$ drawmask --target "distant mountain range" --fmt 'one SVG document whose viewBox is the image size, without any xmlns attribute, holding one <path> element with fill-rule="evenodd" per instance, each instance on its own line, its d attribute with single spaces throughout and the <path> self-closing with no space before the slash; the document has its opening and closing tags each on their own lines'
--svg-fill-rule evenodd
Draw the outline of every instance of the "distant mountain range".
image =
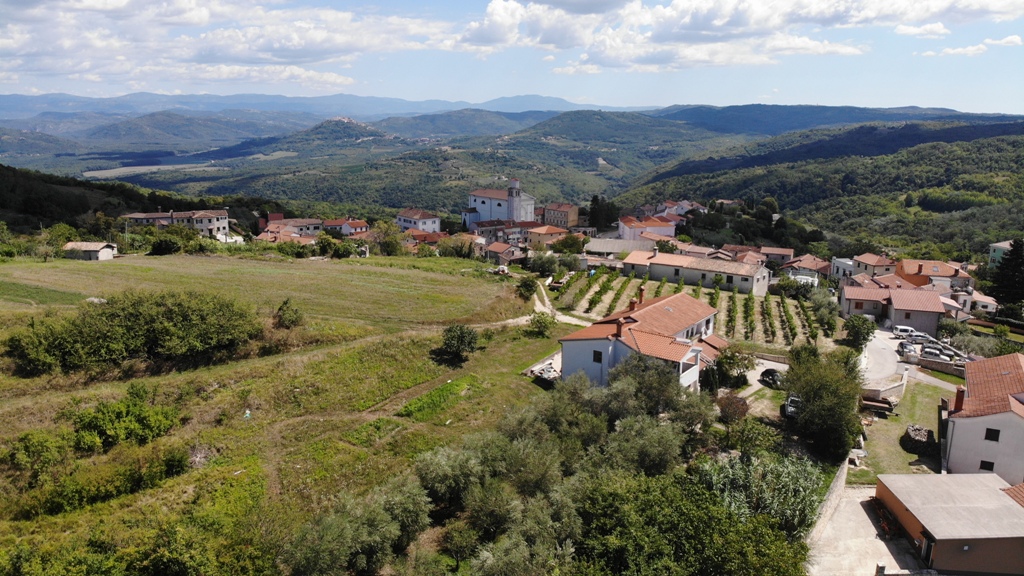
<svg viewBox="0 0 1024 576">
<path fill-rule="evenodd" d="M 369 97 L 343 94 L 313 97 L 292 97 L 269 95 L 245 94 L 227 96 L 207 95 L 164 95 L 148 93 L 136 93 L 113 98 L 93 98 L 62 94 L 28 95 L 0 95 L 0 119 L 26 119 L 40 114 L 57 112 L 61 113 L 84 112 L 107 114 L 138 115 L 168 110 L 216 112 L 226 110 L 286 111 L 312 114 L 323 118 L 343 116 L 364 121 L 373 121 L 395 116 L 405 116 L 434 113 L 472 108 L 496 112 L 559 111 L 590 109 L 619 110 L 638 110 L 643 108 L 627 108 L 576 104 L 560 98 L 531 95 L 504 97 L 481 103 L 437 100 L 413 101 L 396 98 Z"/>
</svg>

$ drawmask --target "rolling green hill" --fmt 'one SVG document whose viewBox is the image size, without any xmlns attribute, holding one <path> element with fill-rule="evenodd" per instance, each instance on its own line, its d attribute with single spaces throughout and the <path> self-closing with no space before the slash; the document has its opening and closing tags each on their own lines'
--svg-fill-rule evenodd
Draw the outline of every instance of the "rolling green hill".
<svg viewBox="0 0 1024 576">
<path fill-rule="evenodd" d="M 393 117 L 372 123 L 373 126 L 387 133 L 410 139 L 421 138 L 444 139 L 462 137 L 510 134 L 527 128 L 556 116 L 559 112 L 529 112 L 511 113 L 472 109 L 465 109 L 449 112 L 409 117 Z"/>
<path fill-rule="evenodd" d="M 878 109 L 847 106 L 773 105 L 756 104 L 724 107 L 702 106 L 674 106 L 651 112 L 657 117 L 685 122 L 715 132 L 778 135 L 788 132 L 807 130 L 820 127 L 879 122 L 942 121 L 987 122 L 1020 121 L 1021 116 L 994 114 L 990 115 L 968 114 L 949 109 L 911 107 Z"/>
<path fill-rule="evenodd" d="M 937 141 L 910 147 L 891 154 L 812 159 L 795 162 L 765 163 L 752 167 L 650 179 L 650 183 L 634 188 L 616 200 L 624 207 L 667 199 L 690 198 L 702 199 L 735 198 L 758 202 L 768 196 L 775 198 L 783 210 L 837 237 L 860 238 L 879 246 L 917 251 L 910 253 L 943 255 L 986 252 L 988 243 L 1003 240 L 1024 230 L 1024 135 L 1019 124 L 979 127 L 978 136 L 1004 129 L 1017 135 L 977 138 L 954 142 Z M 933 130 L 936 135 L 949 134 L 945 129 Z"/>
</svg>

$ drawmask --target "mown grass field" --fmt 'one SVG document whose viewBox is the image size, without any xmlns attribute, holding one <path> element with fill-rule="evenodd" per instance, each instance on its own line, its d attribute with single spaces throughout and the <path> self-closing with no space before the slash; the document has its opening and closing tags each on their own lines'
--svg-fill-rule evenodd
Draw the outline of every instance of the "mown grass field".
<svg viewBox="0 0 1024 576">
<path fill-rule="evenodd" d="M 9 262 L 0 265 L 0 338 L 27 324 L 31 318 L 71 313 L 75 301 L 127 289 L 190 289 L 225 294 L 252 305 L 266 318 L 288 297 L 307 315 L 306 325 L 296 329 L 295 342 L 313 342 L 287 351 L 206 367 L 137 378 L 153 391 L 152 403 L 176 406 L 182 418 L 169 434 L 147 446 L 98 456 L 77 456 L 72 467 L 106 470 L 113 461 L 172 446 L 185 446 L 200 465 L 155 487 L 61 514 L 17 519 L 18 488 L 0 476 L 0 550 L 23 538 L 33 547 L 85 542 L 96 535 L 128 546 L 143 542 L 166 524 L 184 516 L 227 528 L 260 517 L 280 528 L 294 528 L 341 492 L 362 493 L 409 466 L 414 455 L 493 425 L 509 411 L 544 392 L 520 372 L 558 348 L 557 338 L 577 328 L 559 325 L 550 339 L 529 338 L 518 327 L 483 326 L 530 313 L 529 306 L 514 296 L 511 284 L 483 272 L 484 265 L 464 260 L 399 258 L 355 261 L 291 261 L 179 256 L 158 258 L 137 256 L 106 262 Z M 125 397 L 129 380 L 93 380 L 83 375 L 53 375 L 27 379 L 11 376 L 9 360 L 0 360 L 0 456 L 25 431 L 68 429 L 58 413 L 67 406 L 88 406 Z M 479 347 L 460 367 L 435 362 L 430 352 L 441 345 L 440 329 L 455 321 L 482 325 Z"/>
</svg>

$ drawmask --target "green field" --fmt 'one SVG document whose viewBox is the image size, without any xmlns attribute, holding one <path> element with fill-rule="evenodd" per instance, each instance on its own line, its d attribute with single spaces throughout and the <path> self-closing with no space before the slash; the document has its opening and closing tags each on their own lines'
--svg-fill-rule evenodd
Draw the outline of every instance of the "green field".
<svg viewBox="0 0 1024 576">
<path fill-rule="evenodd" d="M 167 435 L 143 447 L 119 447 L 108 454 L 76 454 L 69 465 L 87 480 L 105 479 L 122 465 L 174 447 L 183 447 L 201 464 L 157 486 L 59 514 L 25 514 L 27 493 L 0 469 L 0 551 L 19 541 L 46 551 L 99 539 L 121 548 L 144 544 L 164 526 L 186 518 L 211 530 L 231 531 L 237 523 L 252 520 L 255 508 L 270 510 L 277 528 L 294 529 L 341 492 L 361 493 L 408 467 L 414 455 L 494 425 L 511 407 L 522 405 L 543 392 L 520 372 L 558 348 L 557 338 L 575 328 L 560 325 L 549 339 L 527 338 L 519 328 L 496 324 L 531 311 L 513 293 L 513 285 L 483 271 L 484 265 L 466 260 L 400 258 L 339 261 L 291 261 L 179 256 L 169 257 L 136 256 L 103 263 L 60 260 L 46 263 L 15 260 L 0 265 L 0 338 L 37 317 L 67 314 L 76 301 L 128 289 L 188 289 L 221 293 L 253 305 L 264 319 L 287 297 L 306 315 L 306 325 L 277 336 L 284 351 L 197 369 L 127 380 L 96 379 L 78 374 L 23 378 L 10 376 L 10 360 L 0 359 L 0 455 L 26 431 L 57 433 L 70 427 L 59 415 L 67 406 L 87 407 L 123 398 L 131 380 L 151 388 L 153 404 L 177 407 L 180 419 Z M 431 350 L 441 345 L 440 329 L 454 321 L 481 325 L 480 346 L 463 365 L 455 368 L 432 361 Z"/>
</svg>

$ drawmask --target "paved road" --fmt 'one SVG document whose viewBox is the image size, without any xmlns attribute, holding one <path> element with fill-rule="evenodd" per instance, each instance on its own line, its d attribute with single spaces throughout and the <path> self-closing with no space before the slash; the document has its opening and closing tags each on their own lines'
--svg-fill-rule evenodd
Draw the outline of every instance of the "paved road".
<svg viewBox="0 0 1024 576">
<path fill-rule="evenodd" d="M 865 380 L 869 382 L 887 379 L 903 371 L 906 365 L 900 362 L 896 350 L 899 340 L 894 338 L 890 331 L 882 330 L 876 330 L 873 338 L 866 346 L 861 358 L 861 364 Z"/>
</svg>

